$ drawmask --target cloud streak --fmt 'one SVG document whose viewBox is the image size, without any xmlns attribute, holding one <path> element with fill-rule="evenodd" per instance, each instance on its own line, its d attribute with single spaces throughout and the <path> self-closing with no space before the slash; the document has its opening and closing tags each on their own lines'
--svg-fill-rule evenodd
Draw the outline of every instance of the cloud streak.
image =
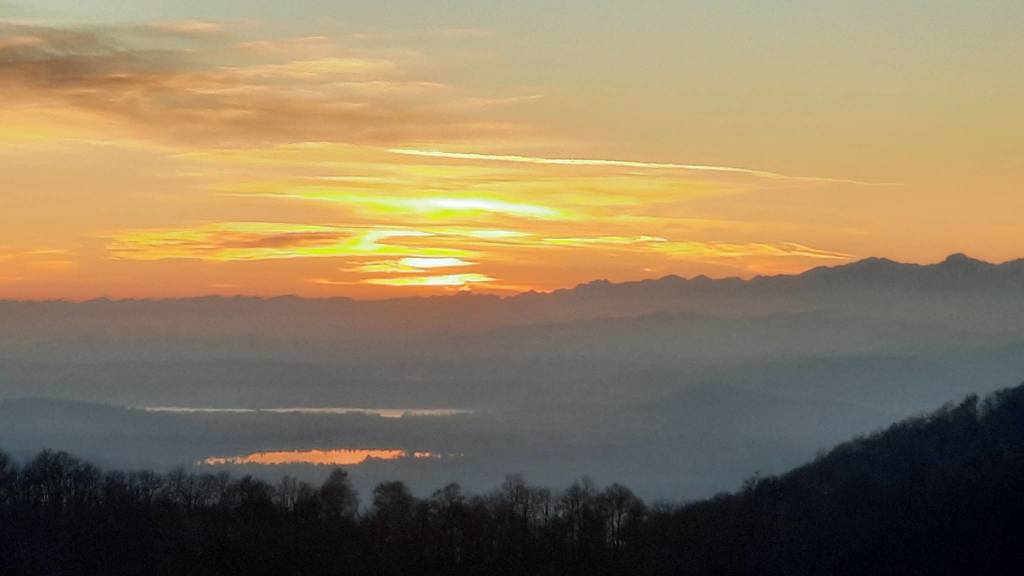
<svg viewBox="0 0 1024 576">
<path fill-rule="evenodd" d="M 398 286 L 456 287 L 491 282 L 496 279 L 480 273 L 466 273 L 464 274 L 455 274 L 411 277 L 377 278 L 364 279 L 362 283 L 371 285 L 388 286 Z"/>
<path fill-rule="evenodd" d="M 562 219 L 570 217 L 564 211 L 551 207 L 496 198 L 465 196 L 461 197 L 439 196 L 430 196 L 422 192 L 418 195 L 374 195 L 349 192 L 332 189 L 296 189 L 278 193 L 244 194 L 250 197 L 262 196 L 271 198 L 325 201 L 357 208 L 372 213 L 379 213 L 403 216 L 425 215 L 432 218 L 443 219 L 475 214 L 492 214 L 535 219 Z"/>
<path fill-rule="evenodd" d="M 224 222 L 179 229 L 151 229 L 116 232 L 108 235 L 107 249 L 113 257 L 128 260 L 194 259 L 212 262 L 268 260 L 294 258 L 334 258 L 380 256 L 455 258 L 470 256 L 472 252 L 464 249 L 425 245 L 411 246 L 402 242 L 411 240 L 432 238 L 433 234 L 421 230 L 398 229 L 356 228 L 256 222 Z"/>
<path fill-rule="evenodd" d="M 810 176 L 794 176 L 762 170 L 728 166 L 676 163 L 650 162 L 621 160 L 574 158 L 553 158 L 517 155 L 504 155 L 445 151 L 408 148 L 392 148 L 388 151 L 397 154 L 433 158 L 478 161 L 518 163 L 542 165 L 600 167 L 617 167 L 662 170 L 675 170 L 737 174 L 764 178 L 863 185 L 894 185 L 891 183 L 875 183 L 848 179 Z"/>
<path fill-rule="evenodd" d="M 406 257 L 398 260 L 374 261 L 346 270 L 350 272 L 367 273 L 421 273 L 426 270 L 472 266 L 476 264 L 459 258 L 447 257 Z"/>
<path fill-rule="evenodd" d="M 351 51 L 326 43 L 315 57 L 282 54 L 268 43 L 262 62 L 252 62 L 252 51 L 229 44 L 223 25 L 202 21 L 152 23 L 144 29 L 158 36 L 177 38 L 177 43 L 152 41 L 132 28 L 57 28 L 0 22 L 0 86 L 8 105 L 46 102 L 97 115 L 97 130 L 116 130 L 140 137 L 177 145 L 203 143 L 215 145 L 305 141 L 325 141 L 380 144 L 420 139 L 470 140 L 509 132 L 514 127 L 478 116 L 480 98 L 437 81 L 421 78 L 393 55 Z"/>
<path fill-rule="evenodd" d="M 184 20 L 180 21 L 171 21 L 151 23 L 146 28 L 150 30 L 176 35 L 180 35 L 189 37 L 194 36 L 204 36 L 221 34 L 225 32 L 225 28 L 222 24 L 215 22 L 199 20 Z"/>
</svg>

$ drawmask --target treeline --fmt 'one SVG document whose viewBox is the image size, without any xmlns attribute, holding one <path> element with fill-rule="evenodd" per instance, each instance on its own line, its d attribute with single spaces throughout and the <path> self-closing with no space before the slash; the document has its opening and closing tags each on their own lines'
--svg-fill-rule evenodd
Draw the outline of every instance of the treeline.
<svg viewBox="0 0 1024 576">
<path fill-rule="evenodd" d="M 285 478 L 274 485 L 249 476 L 234 479 L 225 474 L 104 472 L 65 453 L 45 451 L 20 467 L 0 452 L 0 574 L 290 575 L 339 574 L 509 574 L 1016 574 L 1024 558 L 1024 419 L 1024 386 L 995 394 L 981 402 L 976 396 L 930 415 L 905 421 L 877 434 L 850 442 L 783 476 L 751 479 L 739 492 L 688 505 L 647 505 L 620 484 L 599 488 L 584 478 L 558 493 L 527 484 L 520 476 L 511 476 L 493 493 L 469 496 L 453 483 L 424 498 L 415 498 L 401 481 L 379 484 L 362 507 L 344 471 L 337 468 L 320 487 Z"/>
<path fill-rule="evenodd" d="M 178 470 L 166 474 L 106 472 L 62 452 L 43 451 L 19 470 L 0 453 L 0 574 L 273 574 L 482 574 L 563 573 L 579 569 L 593 573 L 623 565 L 625 551 L 637 549 L 648 510 L 628 489 L 618 484 L 599 490 L 585 478 L 559 494 L 527 484 L 520 476 L 509 476 L 499 489 L 488 495 L 469 496 L 456 483 L 443 487 L 427 498 L 415 498 L 403 482 L 385 482 L 374 488 L 368 508 L 362 511 L 345 470 L 335 469 L 320 487 L 286 477 L 274 485 L 250 476 L 233 480 L 227 473 L 195 475 Z"/>
</svg>

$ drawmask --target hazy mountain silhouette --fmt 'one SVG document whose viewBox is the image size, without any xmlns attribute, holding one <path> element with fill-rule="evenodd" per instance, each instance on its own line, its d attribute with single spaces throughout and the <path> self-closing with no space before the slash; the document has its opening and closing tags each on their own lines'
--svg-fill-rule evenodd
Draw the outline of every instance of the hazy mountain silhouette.
<svg viewBox="0 0 1024 576">
<path fill-rule="evenodd" d="M 779 288 L 791 290 L 812 290 L 825 288 L 926 289 L 936 290 L 967 289 L 1001 290 L 1024 287 L 1024 258 L 997 264 L 972 258 L 961 253 L 949 256 L 940 263 L 926 265 L 897 262 L 889 259 L 872 257 L 844 265 L 819 267 L 794 275 L 757 276 L 748 280 L 737 278 L 712 279 L 702 275 L 689 279 L 673 275 L 656 279 L 633 282 L 616 283 L 600 280 L 582 284 L 572 289 L 555 291 L 552 295 L 585 297 L 596 294 L 614 294 L 622 296 L 659 296 L 711 290 L 720 292 L 734 290 L 749 292 Z"/>
<path fill-rule="evenodd" d="M 747 280 L 736 278 L 713 279 L 703 276 L 687 279 L 676 276 L 620 283 L 598 280 L 547 293 L 529 292 L 507 297 L 462 293 L 456 295 L 357 302 L 347 298 L 307 299 L 291 296 L 271 298 L 214 296 L 163 300 L 118 300 L 100 299 L 77 303 L 58 301 L 33 302 L 0 301 L 0 315 L 10 326 L 78 332 L 113 328 L 138 329 L 152 325 L 161 327 L 157 332 L 169 336 L 190 328 L 204 328 L 204 335 L 216 335 L 258 325 L 263 332 L 280 331 L 283 335 L 300 334 L 305 327 L 332 330 L 335 337 L 343 337 L 345 329 L 392 336 L 444 329 L 473 330 L 546 321 L 560 321 L 610 316 L 634 315 L 665 310 L 706 310 L 705 305 L 735 298 L 754 299 L 760 305 L 806 292 L 820 292 L 873 291 L 923 291 L 939 293 L 1001 292 L 1014 294 L 1024 287 L 1024 259 L 996 265 L 956 253 L 940 263 L 930 265 L 906 264 L 879 258 L 870 258 L 846 265 L 816 268 L 797 275 L 760 276 Z M 710 310 L 718 314 L 728 310 Z"/>
<path fill-rule="evenodd" d="M 356 438 L 367 447 L 439 450 L 464 454 L 453 477 L 477 489 L 495 483 L 509 462 L 545 483 L 565 483 L 567 465 L 607 480 L 629 479 L 639 494 L 655 497 L 678 493 L 682 477 L 686 496 L 706 495 L 731 486 L 755 470 L 777 473 L 846 436 L 919 412 L 946 399 L 990 391 L 1018 380 L 1024 372 L 1024 260 L 993 265 L 956 254 L 937 264 L 920 265 L 873 259 L 791 275 L 749 279 L 667 278 L 624 283 L 594 282 L 550 293 L 529 293 L 504 298 L 471 294 L 368 302 L 337 299 L 215 297 L 160 301 L 0 302 L 0 399 L 35 398 L 131 406 L 268 407 L 313 406 L 460 408 L 474 413 L 456 420 L 390 422 L 350 417 L 287 419 L 293 435 L 279 436 L 283 417 L 133 415 L 122 428 L 98 437 L 94 417 L 74 417 L 75 405 L 65 405 L 44 434 L 26 418 L 11 417 L 6 431 L 18 452 L 61 447 L 120 466 L 188 464 L 207 455 L 211 443 L 233 451 L 346 447 Z M 419 489 L 445 471 L 419 469 L 407 477 Z M 179 429 L 207 430 L 207 436 L 180 434 Z"/>
</svg>

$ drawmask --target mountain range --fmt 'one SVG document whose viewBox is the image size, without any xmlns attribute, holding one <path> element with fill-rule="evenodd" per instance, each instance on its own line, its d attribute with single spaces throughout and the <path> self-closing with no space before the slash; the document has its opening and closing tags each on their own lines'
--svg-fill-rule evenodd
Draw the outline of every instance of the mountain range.
<svg viewBox="0 0 1024 576">
<path fill-rule="evenodd" d="M 464 454 L 449 470 L 486 487 L 508 472 L 523 471 L 549 484 L 563 483 L 568 469 L 610 480 L 629 479 L 641 494 L 700 496 L 732 487 L 754 471 L 777 472 L 860 430 L 871 429 L 951 399 L 1011 385 L 1024 378 L 1024 260 L 995 265 L 955 254 L 938 264 L 917 265 L 874 259 L 792 275 L 743 279 L 667 278 L 623 283 L 596 281 L 565 290 L 505 297 L 472 294 L 379 301 L 332 299 L 217 297 L 169 300 L 96 300 L 84 302 L 0 302 L 0 410 L 10 414 L 5 434 L 19 440 L 12 450 L 70 447 L 82 455 L 116 465 L 178 465 L 211 456 L 210 445 L 240 453 L 274 449 L 395 448 Z M 453 408 L 469 412 L 461 418 L 391 422 L 349 416 L 290 418 L 291 435 L 277 435 L 283 416 L 268 413 L 250 417 L 221 413 L 183 415 L 134 413 L 121 428 L 98 434 L 76 401 L 128 410 L 148 406 L 243 409 L 292 407 Z M 28 398 L 49 402 L 73 401 L 45 411 L 47 427 L 31 426 L 39 405 L 10 404 Z M 419 467 L 408 476 L 416 487 L 447 472 Z M 661 463 L 634 478 L 629 471 L 649 460 Z M 206 437 L 182 434 L 181 429 L 208 430 Z"/>
</svg>

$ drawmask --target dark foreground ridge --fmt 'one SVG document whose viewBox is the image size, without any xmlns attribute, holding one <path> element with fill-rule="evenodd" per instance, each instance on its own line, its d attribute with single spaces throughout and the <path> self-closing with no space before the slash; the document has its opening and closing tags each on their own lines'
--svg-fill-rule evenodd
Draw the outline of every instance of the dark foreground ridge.
<svg viewBox="0 0 1024 576">
<path fill-rule="evenodd" d="M 423 499 L 414 498 L 401 482 L 382 483 L 362 510 L 344 471 L 338 470 L 319 488 L 284 478 L 276 487 L 255 479 L 208 475 L 105 472 L 63 453 L 43 452 L 20 468 L 0 452 L 0 575 L 166 574 L 171 575 L 410 574 L 1004 574 L 1017 573 L 1024 554 L 1017 535 L 1024 515 L 1024 385 L 979 400 L 976 396 L 839 446 L 811 463 L 779 477 L 753 478 L 737 493 L 686 505 L 646 505 L 620 484 L 600 489 L 584 478 L 557 495 L 512 476 L 490 495 L 469 496 L 452 484 Z"/>
</svg>

